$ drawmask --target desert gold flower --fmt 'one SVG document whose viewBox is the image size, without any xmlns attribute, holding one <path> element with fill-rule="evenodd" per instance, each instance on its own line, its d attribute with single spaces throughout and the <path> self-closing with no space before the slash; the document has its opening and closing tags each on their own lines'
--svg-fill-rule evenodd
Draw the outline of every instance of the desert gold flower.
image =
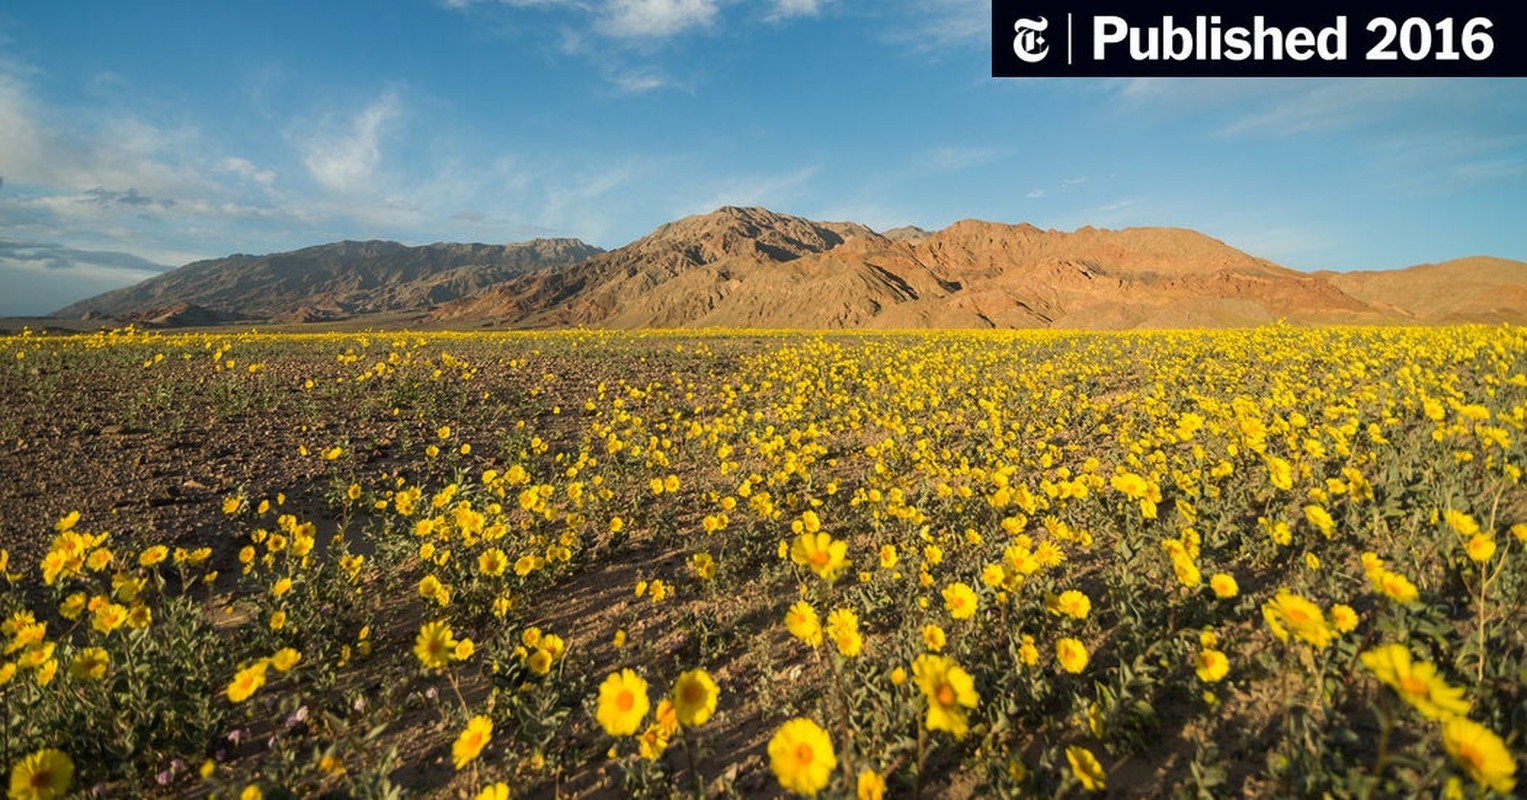
<svg viewBox="0 0 1527 800">
<path fill-rule="evenodd" d="M 886 787 L 885 779 L 877 772 L 871 769 L 865 769 L 860 771 L 856 779 L 855 800 L 883 800 Z"/>
<path fill-rule="evenodd" d="M 44 687 L 50 685 L 59 667 L 59 662 L 53 658 L 49 658 L 38 667 L 34 673 L 34 681 L 37 686 Z"/>
<path fill-rule="evenodd" d="M 1303 508 L 1305 519 L 1325 537 L 1330 538 L 1334 531 L 1335 523 L 1329 512 L 1319 505 L 1311 504 Z"/>
<path fill-rule="evenodd" d="M 504 551 L 495 547 L 486 550 L 479 555 L 478 562 L 478 569 L 481 574 L 490 577 L 497 577 L 502 575 L 508 567 L 508 559 Z"/>
<path fill-rule="evenodd" d="M 1369 572 L 1370 579 L 1376 589 L 1385 596 L 1403 604 L 1413 604 L 1419 599 L 1419 593 L 1417 587 L 1405 576 L 1382 567 L 1379 567 Z"/>
<path fill-rule="evenodd" d="M 1058 663 L 1068 673 L 1080 673 L 1085 669 L 1089 661 L 1089 655 L 1085 645 L 1077 639 L 1069 637 L 1062 637 L 1056 641 L 1056 655 Z"/>
<path fill-rule="evenodd" d="M 1026 666 L 1033 666 L 1038 663 L 1040 655 L 1033 636 L 1025 634 L 1021 638 L 1019 654 L 1019 659 L 1022 664 Z"/>
<path fill-rule="evenodd" d="M 267 662 L 262 659 L 238 671 L 226 688 L 225 692 L 229 700 L 234 703 L 240 703 L 246 700 L 266 682 Z"/>
<path fill-rule="evenodd" d="M 857 657 L 862 652 L 863 640 L 858 628 L 858 617 L 852 610 L 845 608 L 835 609 L 829 616 L 826 625 L 826 632 L 833 641 L 840 654 L 846 657 Z"/>
<path fill-rule="evenodd" d="M 596 719 L 610 736 L 626 736 L 635 734 L 650 707 L 646 681 L 628 667 L 618 672 L 610 673 L 600 687 Z"/>
<path fill-rule="evenodd" d="M 1435 666 L 1428 662 L 1413 661 L 1410 653 L 1404 644 L 1392 643 L 1365 651 L 1360 657 L 1362 662 L 1380 681 L 1394 689 L 1408 703 L 1428 719 L 1443 720 L 1467 714 L 1470 706 L 1462 688 L 1450 686 L 1437 673 Z"/>
<path fill-rule="evenodd" d="M 1047 598 L 1047 607 L 1050 612 L 1080 620 L 1086 618 L 1090 614 L 1091 606 L 1090 598 L 1085 594 L 1077 590 L 1067 590 L 1051 598 Z"/>
<path fill-rule="evenodd" d="M 72 678 L 84 680 L 99 680 L 103 678 L 110 663 L 110 655 L 105 649 L 98 647 L 86 647 L 79 651 L 69 665 L 69 673 Z"/>
<path fill-rule="evenodd" d="M 1073 774 L 1087 791 L 1096 791 L 1106 788 L 1106 774 L 1092 752 L 1084 747 L 1073 745 L 1066 748 L 1066 757 Z"/>
<path fill-rule="evenodd" d="M 1359 616 L 1350 606 L 1343 604 L 1334 604 L 1330 610 L 1331 623 L 1336 630 L 1341 633 L 1348 633 L 1355 629 L 1359 622 Z"/>
<path fill-rule="evenodd" d="M 1215 649 L 1205 648 L 1200 651 L 1195 661 L 1195 669 L 1199 678 L 1206 682 L 1218 682 L 1225 677 L 1229 669 L 1229 660 L 1223 652 Z"/>
<path fill-rule="evenodd" d="M 1442 734 L 1444 749 L 1468 774 L 1475 783 L 1488 787 L 1504 795 L 1511 793 L 1515 786 L 1514 774 L 1516 770 L 1515 760 L 1501 738 L 1488 728 L 1464 717 L 1452 717 L 1443 726 Z"/>
<path fill-rule="evenodd" d="M 672 694 L 672 701 L 679 723 L 686 727 L 697 727 L 709 720 L 714 713 L 719 695 L 719 690 L 709 673 L 702 669 L 694 669 L 682 673 L 675 683 Z"/>
<path fill-rule="evenodd" d="M 638 751 L 641 757 L 648 761 L 655 761 L 663 756 L 669 745 L 673 732 L 657 722 L 653 722 L 637 737 Z"/>
<path fill-rule="evenodd" d="M 782 787 L 788 791 L 807 796 L 814 796 L 827 786 L 838 763 L 830 738 L 825 730 L 809 719 L 795 718 L 782 725 L 771 738 L 768 745 L 771 769 Z"/>
<path fill-rule="evenodd" d="M 110 634 L 126 623 L 128 615 L 128 608 L 115 603 L 106 603 L 95 610 L 92 616 L 92 628 L 100 633 Z"/>
<path fill-rule="evenodd" d="M 1113 476 L 1110 480 L 1110 485 L 1117 491 L 1129 498 L 1138 500 L 1146 498 L 1149 485 L 1146 479 L 1136 473 L 1124 472 Z"/>
<path fill-rule="evenodd" d="M 955 582 L 945 587 L 942 592 L 946 609 L 954 620 L 968 619 L 974 615 L 978 606 L 978 599 L 973 589 L 968 585 L 962 582 Z"/>
<path fill-rule="evenodd" d="M 279 650 L 271 657 L 271 665 L 275 667 L 278 672 L 287 672 L 296 666 L 300 661 L 302 656 L 300 652 L 293 648 L 287 647 Z"/>
<path fill-rule="evenodd" d="M 923 654 L 914 661 L 912 667 L 913 675 L 926 701 L 925 727 L 929 730 L 944 730 L 959 738 L 963 738 L 969 730 L 965 709 L 974 708 L 980 700 L 971 676 L 949 658 L 937 655 Z"/>
<path fill-rule="evenodd" d="M 1443 511 L 1443 518 L 1447 525 L 1461 538 L 1467 539 L 1480 533 L 1480 527 L 1471 515 L 1450 508 Z"/>
<path fill-rule="evenodd" d="M 1217 573 L 1210 577 L 1209 585 L 1217 597 L 1224 599 L 1233 598 L 1239 594 L 1239 587 L 1234 577 L 1227 573 Z"/>
<path fill-rule="evenodd" d="M 491 740 L 493 731 L 493 723 L 488 716 L 478 715 L 473 717 L 452 744 L 452 758 L 454 766 L 458 771 L 477 758 Z"/>
<path fill-rule="evenodd" d="M 928 651 L 935 653 L 941 652 L 947 643 L 947 637 L 945 632 L 940 626 L 930 623 L 924 626 L 922 630 L 922 636 L 925 647 Z"/>
<path fill-rule="evenodd" d="M 1492 558 L 1496 550 L 1496 544 L 1494 538 L 1486 534 L 1476 533 L 1466 543 L 1466 551 L 1469 558 L 1476 563 L 1484 563 Z"/>
<path fill-rule="evenodd" d="M 846 556 L 847 542 L 835 540 L 827 533 L 803 533 L 794 540 L 790 548 L 789 554 L 793 563 L 806 567 L 823 579 L 832 580 L 847 564 Z"/>
<path fill-rule="evenodd" d="M 59 610 L 60 616 L 69 620 L 77 620 L 84 611 L 88 599 L 84 593 L 80 592 L 76 592 L 69 595 L 60 605 Z"/>
<path fill-rule="evenodd" d="M 507 783 L 501 782 L 496 782 L 485 787 L 475 796 L 475 800 L 510 800 L 511 796 L 511 790 Z"/>
<path fill-rule="evenodd" d="M 1265 622 L 1281 641 L 1287 641 L 1290 634 L 1322 650 L 1328 645 L 1333 633 L 1320 608 L 1310 601 L 1285 589 L 1279 589 L 1274 598 L 1263 604 L 1262 611 Z"/>
<path fill-rule="evenodd" d="M 147 548 L 140 553 L 138 560 L 140 566 L 147 567 L 151 567 L 163 562 L 166 558 L 169 552 L 167 547 L 163 545 L 154 545 Z"/>
<path fill-rule="evenodd" d="M 57 749 L 45 748 L 23 757 L 11 769 L 8 796 L 14 800 L 51 800 L 65 795 L 71 785 L 75 769 L 74 761 L 65 753 Z"/>
<path fill-rule="evenodd" d="M 1185 588 L 1195 588 L 1201 584 L 1202 580 L 1201 571 L 1193 561 L 1185 555 L 1173 555 L 1172 560 L 1174 572 L 1178 580 Z"/>
<path fill-rule="evenodd" d="M 1277 488 L 1287 491 L 1292 489 L 1293 481 L 1293 472 L 1292 465 L 1285 459 L 1270 455 L 1267 459 L 1267 466 L 1270 483 Z"/>
<path fill-rule="evenodd" d="M 785 622 L 788 631 L 799 640 L 813 648 L 821 644 L 823 635 L 818 615 L 814 608 L 805 600 L 794 603 L 787 612 Z"/>
<path fill-rule="evenodd" d="M 443 621 L 432 621 L 423 625 L 417 635 L 413 651 L 419 660 L 426 668 L 439 669 L 448 665 L 456 647 L 456 643 L 450 625 Z"/>
</svg>

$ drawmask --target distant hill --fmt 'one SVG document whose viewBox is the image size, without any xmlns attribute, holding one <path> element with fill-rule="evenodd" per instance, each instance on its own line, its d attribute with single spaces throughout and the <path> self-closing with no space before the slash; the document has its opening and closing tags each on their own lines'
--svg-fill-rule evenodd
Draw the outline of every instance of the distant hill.
<svg viewBox="0 0 1527 800">
<path fill-rule="evenodd" d="M 294 322 L 323 320 L 372 313 L 424 310 L 476 292 L 517 275 L 575 262 L 603 251 L 575 239 L 538 239 L 527 242 L 502 245 L 444 243 L 410 247 L 391 241 L 340 242 L 269 255 L 237 255 L 195 262 L 139 283 L 76 303 L 54 313 L 64 317 L 105 317 L 166 325 L 201 324 L 220 319 L 271 319 Z"/>
<path fill-rule="evenodd" d="M 1402 320 L 1423 323 L 1480 322 L 1522 322 L 1527 310 L 1527 262 L 1484 256 L 1476 256 L 1396 270 L 1315 273 L 1352 296 L 1369 304 L 1381 312 Z"/>
<path fill-rule="evenodd" d="M 815 221 L 759 208 L 725 207 L 663 224 L 646 236 L 608 253 L 573 239 L 546 239 L 512 245 L 446 244 L 410 247 L 390 242 L 343 242 L 266 256 L 239 255 L 197 263 L 63 309 L 61 316 L 110 318 L 164 326 L 217 324 L 229 321 L 323 322 L 349 317 L 407 312 L 409 322 L 440 327 L 735 327 L 807 329 L 1045 327 L 1092 329 L 1246 326 L 1283 319 L 1317 325 L 1527 321 L 1527 263 L 1483 256 L 1386 272 L 1299 272 L 1251 255 L 1196 231 L 1178 228 L 1043 230 L 1031 225 L 962 220 L 934 233 L 909 226 L 879 233 L 859 223 Z"/>
<path fill-rule="evenodd" d="M 1202 234 L 1183 229 L 1145 228 L 1114 231 L 1086 228 L 1071 233 L 968 220 L 931 234 L 889 237 L 852 223 L 815 222 L 762 209 L 729 207 L 664 225 L 636 242 L 563 269 L 520 276 L 477 295 L 440 306 L 430 318 L 448 324 L 486 323 L 516 327 L 595 326 L 621 328 L 712 326 L 812 328 L 1004 327 L 1110 328 L 1245 325 L 1290 318 L 1318 321 L 1378 320 L 1382 317 L 1329 282 L 1258 259 Z"/>
</svg>

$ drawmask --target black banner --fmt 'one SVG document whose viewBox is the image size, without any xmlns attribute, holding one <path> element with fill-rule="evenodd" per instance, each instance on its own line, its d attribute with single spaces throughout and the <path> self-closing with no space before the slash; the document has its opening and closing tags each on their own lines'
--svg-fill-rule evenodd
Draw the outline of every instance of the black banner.
<svg viewBox="0 0 1527 800">
<path fill-rule="evenodd" d="M 1527 77 L 1527 4 L 1403 0 L 1399 2 L 1319 5 L 1267 4 L 1181 4 L 1168 0 L 1156 5 L 1089 0 L 992 0 L 992 76 L 1005 77 Z"/>
</svg>

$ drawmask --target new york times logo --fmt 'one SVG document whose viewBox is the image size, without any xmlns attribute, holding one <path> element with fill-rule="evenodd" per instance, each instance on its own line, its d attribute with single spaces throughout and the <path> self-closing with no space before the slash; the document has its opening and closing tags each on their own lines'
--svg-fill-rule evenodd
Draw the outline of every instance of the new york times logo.
<svg viewBox="0 0 1527 800">
<path fill-rule="evenodd" d="M 1015 35 L 1012 44 L 1013 51 L 1016 57 L 1026 63 L 1033 64 L 1041 61 L 1049 54 L 1049 45 L 1044 35 L 1049 26 L 1047 19 L 1043 17 L 1036 18 L 1020 18 L 1014 24 Z"/>
<path fill-rule="evenodd" d="M 1292 77 L 1435 76 L 1527 77 L 1527 3 L 1498 4 L 1484 0 L 1386 0 L 1379 8 L 1370 0 L 1352 3 L 1353 8 L 1276 5 L 1227 13 L 1222 1 L 1209 6 L 1205 0 L 1151 0 L 1161 5 L 1142 6 L 1143 0 L 992 0 L 992 75 L 998 77 Z"/>
</svg>

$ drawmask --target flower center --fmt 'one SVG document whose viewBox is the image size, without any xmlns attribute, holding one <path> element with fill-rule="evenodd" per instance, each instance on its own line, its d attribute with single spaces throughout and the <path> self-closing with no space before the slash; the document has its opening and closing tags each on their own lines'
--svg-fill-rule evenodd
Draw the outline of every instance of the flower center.
<svg viewBox="0 0 1527 800">
<path fill-rule="evenodd" d="M 1399 680 L 1401 690 L 1407 694 L 1415 696 L 1426 696 L 1428 693 L 1428 687 L 1427 683 L 1413 676 L 1407 676 Z"/>
<path fill-rule="evenodd" d="M 691 682 L 686 685 L 682 692 L 682 698 L 686 704 L 699 704 L 704 698 L 705 691 L 703 686 L 696 682 Z"/>
<path fill-rule="evenodd" d="M 803 743 L 798 745 L 795 750 L 795 758 L 799 767 L 808 767 L 814 760 L 815 755 L 813 748 L 808 744 Z"/>
<path fill-rule="evenodd" d="M 809 559 L 812 564 L 818 566 L 824 566 L 829 562 L 830 556 L 828 552 L 823 550 L 818 550 L 811 553 Z"/>
<path fill-rule="evenodd" d="M 956 697 L 955 692 L 949 684 L 945 683 L 940 685 L 935 692 L 935 698 L 941 706 L 952 706 L 956 701 Z"/>
<path fill-rule="evenodd" d="M 635 706 L 635 699 L 633 693 L 629 690 L 622 690 L 616 697 L 615 705 L 621 712 L 628 712 Z"/>
<path fill-rule="evenodd" d="M 48 768 L 44 768 L 33 773 L 30 780 L 30 788 L 39 789 L 50 787 L 53 782 L 53 777 L 52 770 Z"/>
</svg>

